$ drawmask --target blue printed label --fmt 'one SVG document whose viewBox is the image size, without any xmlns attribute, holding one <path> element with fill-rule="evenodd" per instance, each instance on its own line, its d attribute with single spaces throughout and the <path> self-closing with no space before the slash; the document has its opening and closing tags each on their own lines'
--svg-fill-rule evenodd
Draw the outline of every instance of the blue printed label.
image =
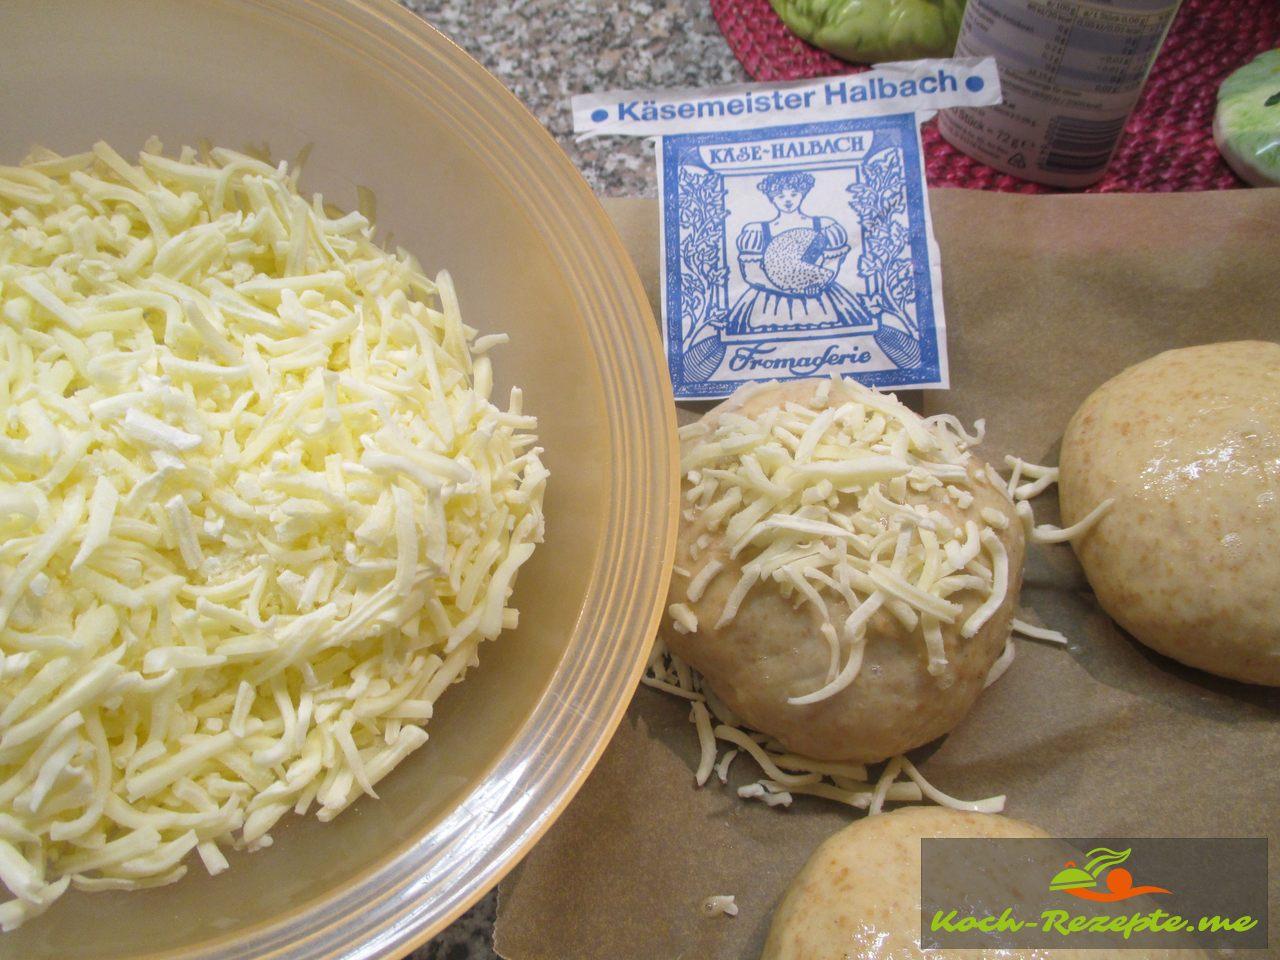
<svg viewBox="0 0 1280 960">
<path fill-rule="evenodd" d="M 861 73 L 774 84 L 741 84 L 693 89 L 649 90 L 622 90 L 576 95 L 572 99 L 574 130 L 580 137 L 668 135 L 774 124 L 810 122 L 859 116 L 922 113 L 949 107 L 994 105 L 1001 101 L 999 73 L 994 59 L 975 57 L 883 63 Z"/>
<path fill-rule="evenodd" d="M 751 129 L 667 135 L 658 144 L 663 260 L 663 306 L 667 358 L 677 399 L 720 399 L 747 382 L 842 374 L 879 388 L 948 386 L 938 255 L 930 223 L 917 119 L 913 113 Z"/>
</svg>

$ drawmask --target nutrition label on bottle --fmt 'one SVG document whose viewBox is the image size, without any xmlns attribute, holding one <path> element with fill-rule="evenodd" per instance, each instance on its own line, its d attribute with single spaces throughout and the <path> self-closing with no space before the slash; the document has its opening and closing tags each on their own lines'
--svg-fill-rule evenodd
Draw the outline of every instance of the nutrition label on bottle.
<svg viewBox="0 0 1280 960">
<path fill-rule="evenodd" d="M 944 112 L 941 121 L 943 135 L 964 150 L 1003 170 L 1065 185 L 1078 185 L 1096 180 L 1108 162 L 1177 9 L 1177 0 L 1123 0 L 1113 3 L 1072 0 L 969 0 L 955 55 L 996 57 L 1005 101 L 1000 106 L 979 110 L 961 109 Z"/>
</svg>

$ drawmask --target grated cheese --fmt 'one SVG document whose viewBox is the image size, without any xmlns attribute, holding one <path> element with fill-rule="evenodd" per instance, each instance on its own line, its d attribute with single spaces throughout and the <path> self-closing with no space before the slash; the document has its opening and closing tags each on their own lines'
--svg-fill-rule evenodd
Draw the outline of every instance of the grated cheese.
<svg viewBox="0 0 1280 960">
<path fill-rule="evenodd" d="M 693 633 L 698 631 L 698 619 L 691 609 L 685 604 L 672 604 L 667 610 L 673 621 L 673 628 L 682 633 Z"/>
<path fill-rule="evenodd" d="M 984 681 L 984 689 L 990 686 L 1000 679 L 1012 664 L 1016 655 L 1016 649 L 1011 636 L 1007 641 L 1001 654 L 992 665 Z"/>
<path fill-rule="evenodd" d="M 902 757 L 895 757 L 887 761 L 876 784 L 867 808 L 869 815 L 876 815 L 883 812 L 883 806 L 888 797 L 902 770 Z"/>
<path fill-rule="evenodd" d="M 794 799 L 791 793 L 771 781 L 761 780 L 738 788 L 737 793 L 740 798 L 749 799 L 757 799 L 769 806 L 790 806 Z"/>
<path fill-rule="evenodd" d="M 1094 507 L 1087 515 L 1071 526 L 1062 528 L 1047 524 L 1034 526 L 1031 538 L 1040 543 L 1058 543 L 1071 541 L 1082 537 L 1089 532 L 1114 504 L 1114 498 L 1107 498 Z"/>
<path fill-rule="evenodd" d="M 740 751 L 733 749 L 725 752 L 720 758 L 715 767 L 715 773 L 722 784 L 727 782 L 730 767 Z"/>
<path fill-rule="evenodd" d="M 1087 534 L 1110 509 L 1114 503 L 1113 497 L 1103 500 L 1078 522 L 1066 528 L 1061 528 L 1050 524 L 1036 525 L 1031 507 L 1028 502 L 1059 481 L 1059 468 L 1036 464 L 1011 456 L 1005 456 L 1005 462 L 1014 469 L 1007 485 L 1007 493 L 1015 501 L 1017 514 L 1023 524 L 1028 541 L 1043 543 L 1060 543 L 1075 540 Z M 1032 483 L 1018 485 L 1018 481 L 1023 474 L 1035 478 Z"/>
<path fill-rule="evenodd" d="M 1012 470 L 1007 486 L 1007 491 L 1011 499 L 1026 500 L 1036 497 L 1058 481 L 1059 475 L 1059 468 L 1036 464 L 1007 454 L 1004 461 Z M 1023 475 L 1032 477 L 1034 482 L 1026 484 L 1018 484 Z"/>
<path fill-rule="evenodd" d="M 708 916 L 722 915 L 736 917 L 739 911 L 734 895 L 713 895 L 704 900 L 702 906 L 703 913 Z"/>
<path fill-rule="evenodd" d="M 478 644 L 517 623 L 507 603 L 517 571 L 541 540 L 545 469 L 518 389 L 505 410 L 491 402 L 492 370 L 486 353 L 506 336 L 480 337 L 462 323 L 449 276 L 426 277 L 408 254 L 377 246 L 369 219 L 300 196 L 296 171 L 219 148 L 165 158 L 151 142 L 134 165 L 102 143 L 74 158 L 39 152 L 23 167 L 0 167 L 0 818 L 0 880 L 14 898 L 0 905 L 0 926 L 8 930 L 43 911 L 67 889 L 132 889 L 177 880 L 192 852 L 212 875 L 228 869 L 224 847 L 266 848 L 273 826 L 290 810 L 332 819 L 424 742 L 433 702 L 475 662 Z"/>
<path fill-rule="evenodd" d="M 756 800 L 769 806 L 789 806 L 798 794 L 815 796 L 873 813 L 881 812 L 885 803 L 919 802 L 927 797 L 934 802 L 956 809 L 995 812 L 1003 808 L 1004 796 L 971 802 L 950 797 L 930 785 L 905 757 L 894 757 L 885 763 L 878 778 L 870 783 L 866 766 L 820 761 L 784 752 L 765 735 L 746 729 L 704 686 L 700 675 L 668 650 L 660 637 L 655 643 L 642 683 L 692 703 L 690 718 L 696 729 L 699 746 L 699 762 L 695 778 L 698 786 L 704 786 L 713 770 L 722 784 L 727 782 L 732 761 L 742 752 L 751 757 L 765 777 L 735 787 L 739 798 Z M 717 740 L 732 745 L 717 759 Z M 910 779 L 899 779 L 904 772 Z"/>
<path fill-rule="evenodd" d="M 695 779 L 698 786 L 703 786 L 708 780 L 716 762 L 715 734 L 712 728 L 710 716 L 704 701 L 694 700 L 691 705 L 691 716 L 698 734 L 701 755 L 699 764 L 695 774 Z"/>
<path fill-rule="evenodd" d="M 940 805 L 962 811 L 984 813 L 999 813 L 1003 811 L 1006 797 L 1001 795 L 977 801 L 963 801 L 943 793 L 926 780 L 908 758 L 903 756 L 899 758 L 904 771 L 912 781 L 916 783 L 925 797 Z"/>
<path fill-rule="evenodd" d="M 687 596 L 691 602 L 698 602 L 708 585 L 724 566 L 723 562 L 714 559 L 707 562 L 690 581 L 687 591 Z"/>
<path fill-rule="evenodd" d="M 1055 630 L 1036 626 L 1018 618 L 1013 618 L 1012 623 L 1013 632 L 1026 637 L 1064 646 L 1069 645 L 1069 638 L 1060 632 Z"/>
</svg>

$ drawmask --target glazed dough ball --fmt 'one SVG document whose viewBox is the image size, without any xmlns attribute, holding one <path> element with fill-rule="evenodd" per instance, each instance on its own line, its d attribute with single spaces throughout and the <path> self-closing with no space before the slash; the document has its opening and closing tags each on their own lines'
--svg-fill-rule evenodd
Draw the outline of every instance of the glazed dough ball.
<svg viewBox="0 0 1280 960">
<path fill-rule="evenodd" d="M 938 807 L 913 807 L 858 820 L 832 836 L 819 847 L 793 881 L 774 914 L 761 960 L 967 960 L 1093 960 L 1103 952 L 1066 949 L 931 950 L 926 954 L 919 948 L 921 838 L 1043 838 L 1048 835 L 1034 826 L 1004 816 L 960 812 Z M 1191 960 L 1205 956 L 1199 950 L 1123 950 L 1125 960 Z"/>
<path fill-rule="evenodd" d="M 1127 369 L 1092 393 L 1073 417 L 1064 436 L 1060 461 L 1060 494 L 1064 524 L 1074 523 L 1106 497 L 1116 502 L 1091 531 L 1073 545 L 1102 607 L 1135 638 L 1169 657 L 1219 675 L 1255 683 L 1280 685 L 1280 388 L 1280 345 L 1249 340 L 1168 351 Z"/>
<path fill-rule="evenodd" d="M 668 603 L 687 605 L 699 622 L 696 632 L 681 633 L 667 620 L 662 635 L 670 650 L 700 672 L 714 694 L 748 726 L 771 736 L 792 752 L 820 760 L 874 763 L 929 742 L 953 729 L 973 705 L 1008 638 L 1020 588 L 1024 549 L 1023 531 L 1007 494 L 993 483 L 984 462 L 970 455 L 964 465 L 972 501 L 963 507 L 939 485 L 923 493 L 908 491 L 906 501 L 936 511 L 962 532 L 966 521 L 996 537 L 1008 557 L 1009 583 L 1001 604 L 972 638 L 961 638 L 961 625 L 982 605 L 986 594 L 971 588 L 948 597 L 962 609 L 955 622 L 940 625 L 947 666 L 938 676 L 929 672 L 929 659 L 920 626 L 910 630 L 884 606 L 867 623 L 861 669 L 852 684 L 827 699 L 798 706 L 787 701 L 820 690 L 830 677 L 831 643 L 822 632 L 824 622 L 841 626 L 852 611 L 847 598 L 828 588 L 821 593 L 826 612 L 794 590 L 787 597 L 776 581 L 761 580 L 746 594 L 731 621 L 716 626 L 746 566 L 760 554 L 755 546 L 731 557 L 732 540 L 723 523 L 711 530 L 715 507 L 686 509 L 678 540 L 676 566 L 689 575 L 674 575 Z M 769 385 L 735 397 L 708 413 L 703 421 L 712 427 L 726 416 L 758 417 L 790 401 L 822 411 L 871 396 L 925 423 L 889 396 L 871 393 L 852 381 L 837 381 L 824 401 L 817 396 L 819 381 L 809 380 Z M 711 561 L 724 565 L 699 596 L 690 599 L 690 585 Z M 857 511 L 856 494 L 840 495 L 838 510 L 847 514 Z M 848 659 L 852 644 L 840 638 L 840 663 Z M 1003 529 L 993 529 L 982 514 L 1003 519 Z M 687 474 L 682 489 L 687 495 L 691 485 Z"/>
</svg>

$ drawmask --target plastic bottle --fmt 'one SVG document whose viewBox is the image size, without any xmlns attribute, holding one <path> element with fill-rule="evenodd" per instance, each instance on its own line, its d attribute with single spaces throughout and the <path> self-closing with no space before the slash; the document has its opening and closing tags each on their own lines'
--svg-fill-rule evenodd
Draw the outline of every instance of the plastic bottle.
<svg viewBox="0 0 1280 960">
<path fill-rule="evenodd" d="M 995 56 L 1005 100 L 998 106 L 979 108 L 955 108 L 941 111 L 938 130 L 955 147 L 1002 172 L 1053 186 L 1083 187 L 1102 178 L 1181 0 L 969 0 L 956 47 L 956 56 Z"/>
</svg>

